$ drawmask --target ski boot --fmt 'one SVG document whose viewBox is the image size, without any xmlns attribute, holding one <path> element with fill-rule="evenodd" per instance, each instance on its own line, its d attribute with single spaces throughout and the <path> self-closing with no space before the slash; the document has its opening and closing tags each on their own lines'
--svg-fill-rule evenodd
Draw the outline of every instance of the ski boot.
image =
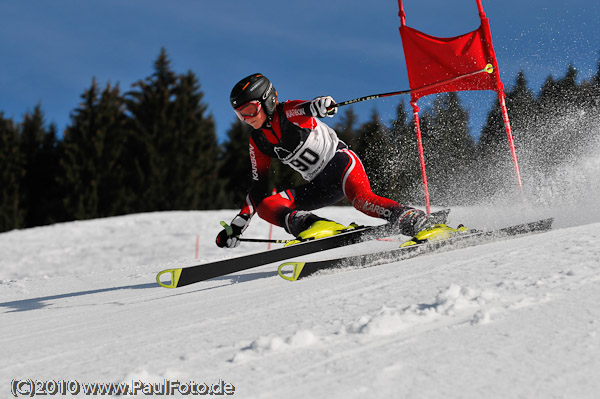
<svg viewBox="0 0 600 399">
<path fill-rule="evenodd" d="M 450 210 L 446 209 L 428 214 L 416 208 L 404 208 L 399 211 L 396 211 L 390 219 L 390 223 L 393 229 L 399 234 L 413 237 L 420 231 L 434 227 L 435 225 L 447 223 L 448 215 Z"/>
<path fill-rule="evenodd" d="M 447 239 L 459 234 L 469 231 L 469 229 L 461 224 L 455 229 L 448 226 L 444 224 L 437 224 L 432 227 L 427 228 L 420 231 L 413 237 L 407 241 L 402 244 L 401 247 L 406 247 L 414 245 L 421 244 L 428 241 L 439 241 Z"/>
<path fill-rule="evenodd" d="M 336 222 L 328 220 L 318 220 L 310 225 L 310 227 L 303 231 L 293 240 L 284 245 L 287 246 L 299 243 L 305 241 L 323 238 L 335 235 L 347 231 L 355 229 L 358 225 L 352 222 L 349 226 L 345 226 Z"/>
</svg>

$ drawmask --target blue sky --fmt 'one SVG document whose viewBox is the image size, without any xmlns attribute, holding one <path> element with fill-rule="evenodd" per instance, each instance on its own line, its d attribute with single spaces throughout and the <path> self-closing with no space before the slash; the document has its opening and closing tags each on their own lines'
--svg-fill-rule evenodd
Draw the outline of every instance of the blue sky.
<svg viewBox="0 0 600 399">
<path fill-rule="evenodd" d="M 259 0 L 252 2 L 237 0 L 176 0 L 169 2 L 157 0 L 24 0 L 18 1 L 0 0 L 0 111 L 19 122 L 25 113 L 40 102 L 48 123 L 55 123 L 61 132 L 69 122 L 70 113 L 77 107 L 81 95 L 95 77 L 102 86 L 118 83 L 123 91 L 128 91 L 132 83 L 150 76 L 161 47 L 165 47 L 177 73 L 194 72 L 199 78 L 210 112 L 216 120 L 219 137 L 223 138 L 236 117 L 229 107 L 228 97 L 233 84 L 250 73 L 260 72 L 272 79 L 281 99 L 310 99 L 326 93 L 341 101 L 376 93 L 408 89 L 408 80 L 398 28 L 399 24 L 397 0 L 305 0 L 301 1 Z M 502 79 L 507 87 L 511 87 L 518 71 L 524 70 L 531 88 L 537 91 L 547 75 L 563 76 L 568 63 L 573 63 L 585 80 L 596 73 L 600 48 L 600 4 L 597 0 L 482 0 L 490 23 Z M 475 0 L 404 0 L 408 26 L 436 36 L 451 37 L 476 29 L 479 21 Z M 471 112 L 473 133 L 477 133 L 495 97 L 493 91 L 462 94 L 463 103 Z M 386 124 L 393 118 L 401 96 L 354 104 L 360 122 L 366 122 L 375 107 Z M 429 102 L 425 99 L 418 103 L 425 108 Z"/>
</svg>

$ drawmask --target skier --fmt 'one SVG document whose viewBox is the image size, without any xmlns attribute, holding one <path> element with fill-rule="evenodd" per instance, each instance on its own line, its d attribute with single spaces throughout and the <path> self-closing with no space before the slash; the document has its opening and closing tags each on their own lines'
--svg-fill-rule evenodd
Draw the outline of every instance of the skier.
<svg viewBox="0 0 600 399">
<path fill-rule="evenodd" d="M 369 181 L 359 157 L 341 141 L 334 130 L 318 118 L 331 117 L 337 112 L 337 105 L 331 96 L 318 97 L 311 101 L 296 100 L 279 103 L 277 93 L 269 79 L 258 73 L 244 78 L 233 87 L 230 97 L 230 102 L 238 118 L 254 128 L 250 135 L 249 146 L 253 183 L 242 209 L 229 225 L 217 235 L 216 244 L 220 247 L 232 248 L 240 244 L 239 238 L 255 214 L 272 224 L 282 227 L 289 233 L 298 238 L 319 238 L 335 234 L 351 227 L 317 216 L 310 211 L 330 205 L 347 198 L 356 209 L 370 216 L 386 219 L 400 234 L 413 236 L 420 231 L 433 226 L 434 222 L 421 210 L 401 205 L 393 200 L 376 195 L 372 192 Z M 269 195 L 268 188 L 269 169 L 272 158 L 276 158 L 301 174 L 307 183 L 298 187 L 287 189 L 275 195 Z"/>
</svg>

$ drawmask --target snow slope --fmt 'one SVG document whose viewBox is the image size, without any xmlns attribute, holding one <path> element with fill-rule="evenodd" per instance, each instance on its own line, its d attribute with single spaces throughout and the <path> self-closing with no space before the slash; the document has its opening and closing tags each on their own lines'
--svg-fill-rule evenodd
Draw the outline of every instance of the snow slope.
<svg viewBox="0 0 600 399">
<path fill-rule="evenodd" d="M 177 289 L 165 289 L 156 284 L 155 275 L 160 270 L 266 250 L 266 244 L 243 244 L 235 250 L 218 249 L 213 243 L 221 220 L 229 221 L 237 211 L 177 212 L 152 213 L 59 224 L 0 234 L 0 397 L 27 393 L 32 381 L 46 382 L 47 394 L 62 386 L 61 397 L 109 397 L 105 394 L 86 395 L 87 383 L 125 384 L 140 397 L 160 397 L 152 394 L 168 388 L 164 397 L 199 397 L 185 394 L 185 386 L 196 392 L 228 393 L 241 398 L 554 398 L 599 398 L 600 386 L 600 209 L 596 203 L 600 193 L 600 148 L 589 145 L 589 153 L 560 168 L 555 180 L 541 181 L 529 204 L 544 204 L 545 209 L 505 198 L 485 207 L 453 208 L 450 224 L 489 229 L 555 216 L 554 231 L 428 255 L 386 265 L 324 273 L 293 283 L 276 276 L 276 263 Z M 354 209 L 338 207 L 321 210 L 318 214 L 345 223 L 376 223 Z M 387 242 L 373 242 L 331 251 L 326 256 L 372 251 L 398 244 Z M 270 226 L 255 217 L 245 237 L 267 237 Z M 274 238 L 286 237 L 281 229 L 275 228 Z"/>
<path fill-rule="evenodd" d="M 489 228 L 556 215 L 555 229 L 551 232 L 415 258 L 391 264 L 319 275 L 292 283 L 277 277 L 275 264 L 177 289 L 164 289 L 155 283 L 155 273 L 166 268 L 229 257 L 265 249 L 266 244 L 244 244 L 235 250 L 221 250 L 214 245 L 219 220 L 230 220 L 236 211 L 152 213 L 60 224 L 0 234 L 0 344 L 3 352 L 0 367 L 0 397 L 9 397 L 13 379 L 143 383 L 174 381 L 212 384 L 221 380 L 235 387 L 233 397 L 248 398 L 598 398 L 600 382 L 600 218 L 584 221 L 558 209 L 536 209 L 462 208 L 453 210 L 451 224 L 464 223 L 472 227 Z M 374 222 L 350 208 L 326 208 L 321 214 L 345 222 Z M 269 226 L 256 218 L 245 236 L 267 237 Z M 200 236 L 200 260 L 195 260 L 196 236 Z M 394 243 L 369 243 L 369 250 Z M 363 245 L 342 251 L 355 253 L 365 249 Z M 275 237 L 285 237 L 281 230 L 275 229 Z M 176 394 L 164 397 L 189 397 Z"/>
</svg>

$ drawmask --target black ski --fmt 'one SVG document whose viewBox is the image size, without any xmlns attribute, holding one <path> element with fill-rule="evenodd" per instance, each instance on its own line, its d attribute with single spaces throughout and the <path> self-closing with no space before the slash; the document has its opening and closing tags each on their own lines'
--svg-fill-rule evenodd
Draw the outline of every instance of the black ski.
<svg viewBox="0 0 600 399">
<path fill-rule="evenodd" d="M 159 285 L 168 288 L 176 288 L 260 266 L 313 253 L 336 248 L 383 237 L 398 234 L 388 223 L 380 226 L 362 226 L 333 236 L 315 240 L 309 240 L 293 245 L 268 251 L 202 264 L 179 268 L 163 270 L 157 274 L 156 280 Z M 447 209 L 430 214 L 436 223 L 445 223 L 450 210 Z M 171 279 L 169 283 L 161 282 L 160 277 L 166 274 L 170 275 Z"/>
<path fill-rule="evenodd" d="M 455 245 L 460 248 L 476 245 L 500 238 L 550 230 L 554 219 L 550 218 L 528 223 L 487 231 L 471 230 L 440 241 L 428 241 L 423 243 L 381 252 L 310 262 L 288 262 L 279 266 L 278 271 L 279 275 L 286 280 L 293 281 L 303 278 L 322 270 L 347 267 L 363 267 L 394 262 L 426 253 L 431 253 L 440 248 Z"/>
</svg>

